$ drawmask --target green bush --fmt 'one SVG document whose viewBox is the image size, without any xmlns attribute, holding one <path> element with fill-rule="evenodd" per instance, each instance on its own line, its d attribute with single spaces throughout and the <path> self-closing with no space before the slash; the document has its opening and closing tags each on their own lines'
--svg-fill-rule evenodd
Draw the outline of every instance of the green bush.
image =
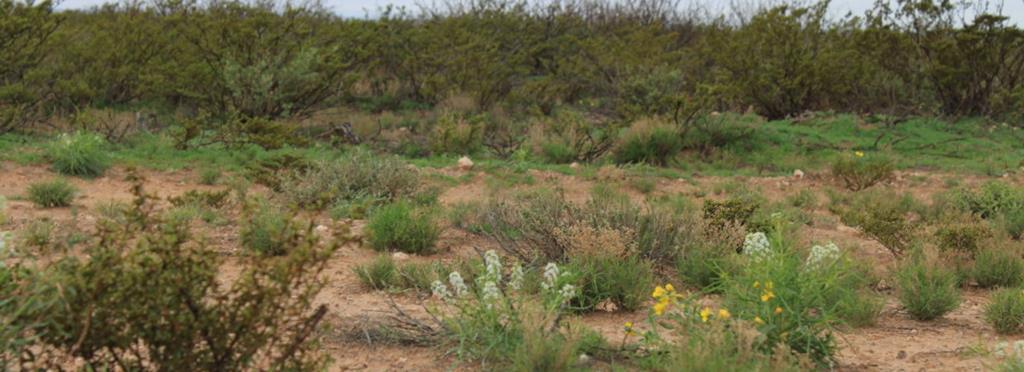
<svg viewBox="0 0 1024 372">
<path fill-rule="evenodd" d="M 396 264 L 389 255 L 384 254 L 378 256 L 368 264 L 357 265 L 353 270 L 363 285 L 368 288 L 378 290 L 388 289 L 394 286 L 396 282 L 399 278 Z"/>
<path fill-rule="evenodd" d="M 573 308 L 579 311 L 595 311 L 604 301 L 613 304 L 615 308 L 632 311 L 641 307 L 646 300 L 654 281 L 653 271 L 650 264 L 642 259 L 634 257 L 621 257 L 602 255 L 582 255 L 575 257 L 571 257 L 565 267 L 570 272 L 575 276 L 579 290 L 579 295 L 572 300 L 571 304 Z"/>
<path fill-rule="evenodd" d="M 914 240 L 917 233 L 918 224 L 911 219 L 911 213 L 918 208 L 917 203 L 910 194 L 901 195 L 891 192 L 870 191 L 846 196 L 834 195 L 830 210 L 838 215 L 843 223 L 851 226 L 856 227 L 879 242 L 897 256 L 901 256 L 909 247 Z"/>
<path fill-rule="evenodd" d="M 939 248 L 947 251 L 951 251 L 973 257 L 985 240 L 992 237 L 993 233 L 989 225 L 985 222 L 972 218 L 968 217 L 957 220 L 949 221 L 940 225 L 936 230 L 934 234 Z"/>
<path fill-rule="evenodd" d="M 989 304 L 985 308 L 985 319 L 999 334 L 1010 334 L 1019 333 L 1024 330 L 1024 291 L 1018 288 L 1006 288 L 995 292 L 991 295 Z"/>
<path fill-rule="evenodd" d="M 440 228 L 432 212 L 424 209 L 416 209 L 403 200 L 395 203 L 378 208 L 370 218 L 367 225 L 369 244 L 378 251 L 395 250 L 408 253 L 423 254 L 432 252 L 436 241 L 441 233 Z"/>
<path fill-rule="evenodd" d="M 414 194 L 419 189 L 420 181 L 418 172 L 407 164 L 394 156 L 377 155 L 367 150 L 357 149 L 330 161 L 321 161 L 291 172 L 284 177 L 280 187 L 281 194 L 291 202 L 303 207 L 317 209 L 349 203 L 368 200 L 391 201 Z"/>
<path fill-rule="evenodd" d="M 893 162 L 886 157 L 879 154 L 875 154 L 865 155 L 861 152 L 857 152 L 853 155 L 842 155 L 833 162 L 832 167 L 832 172 L 833 176 L 842 181 L 845 187 L 852 191 L 859 191 L 891 178 L 893 174 L 894 168 Z"/>
<path fill-rule="evenodd" d="M 54 243 L 54 223 L 48 219 L 39 220 L 33 221 L 27 225 L 21 233 L 22 240 L 26 246 L 36 248 L 40 250 L 44 250 L 49 247 Z"/>
<path fill-rule="evenodd" d="M 980 250 L 976 255 L 973 266 L 970 271 L 970 277 L 982 288 L 1004 287 L 1014 287 L 1024 282 L 1024 259 L 1010 247 L 996 246 Z"/>
<path fill-rule="evenodd" d="M 35 183 L 31 184 L 28 189 L 28 198 L 37 206 L 43 208 L 65 207 L 70 206 L 77 193 L 77 189 L 65 180 L 61 179 L 55 179 L 50 181 Z"/>
<path fill-rule="evenodd" d="M 707 291 L 721 291 L 720 280 L 735 273 L 739 266 L 739 257 L 735 254 L 742 244 L 744 235 L 742 227 L 734 225 L 715 228 L 705 224 L 696 239 L 692 239 L 682 246 L 680 254 L 675 263 L 676 271 L 685 282 Z"/>
<path fill-rule="evenodd" d="M 260 255 L 277 256 L 288 254 L 287 249 L 298 236 L 297 227 L 289 214 L 283 212 L 277 207 L 264 202 L 256 202 L 246 207 L 245 219 L 241 222 L 240 236 L 243 247 Z"/>
<path fill-rule="evenodd" d="M 432 152 L 436 154 L 469 155 L 476 153 L 482 146 L 484 125 L 482 122 L 485 118 L 477 116 L 468 118 L 461 114 L 449 111 L 441 114 L 436 123 L 429 139 Z"/>
<path fill-rule="evenodd" d="M 221 179 L 222 175 L 222 171 L 217 168 L 205 168 L 200 171 L 199 178 L 199 183 L 205 185 L 215 185 Z"/>
<path fill-rule="evenodd" d="M 739 198 L 734 198 L 722 201 L 717 201 L 709 199 L 705 200 L 703 209 L 704 213 L 704 219 L 708 221 L 712 226 L 720 228 L 728 224 L 734 224 L 745 225 L 749 224 L 752 217 L 760 206 L 757 202 Z"/>
<path fill-rule="evenodd" d="M 109 366 L 133 370 L 245 370 L 253 368 L 316 370 L 326 368 L 326 355 L 319 351 L 315 333 L 327 312 L 326 306 L 314 307 L 313 301 L 324 284 L 320 278 L 328 260 L 339 246 L 335 241 L 322 244 L 311 234 L 288 242 L 287 255 L 279 257 L 255 257 L 240 268 L 235 280 L 223 281 L 217 270 L 223 267 L 223 256 L 189 231 L 188 226 L 165 221 L 160 214 L 149 213 L 154 207 L 138 182 L 136 186 L 136 201 L 128 224 L 106 224 L 88 240 L 82 254 L 67 255 L 48 265 L 28 266 L 13 263 L 0 268 L 0 292 L 6 300 L 0 303 L 0 317 L 4 322 L 0 343 L 14 330 L 24 350 L 8 348 L 20 344 L 5 344 L 0 361 L 15 369 L 60 369 L 70 357 L 86 365 Z"/>
<path fill-rule="evenodd" d="M 109 166 L 109 159 L 107 152 L 105 140 L 94 134 L 82 132 L 78 132 L 71 134 L 63 134 L 47 148 L 46 157 L 51 162 L 53 170 L 63 175 L 87 177 L 97 177 L 102 175 Z"/>
<path fill-rule="evenodd" d="M 950 197 L 953 204 L 963 210 L 976 214 L 985 219 L 995 218 L 1006 213 L 1017 213 L 1024 209 L 1024 190 L 1016 188 L 1006 183 L 998 181 L 985 183 L 980 189 L 960 189 L 953 191 Z"/>
<path fill-rule="evenodd" d="M 913 318 L 920 320 L 930 320 L 940 317 L 959 306 L 961 299 L 959 291 L 957 274 L 939 263 L 934 263 L 922 258 L 911 258 L 897 271 L 897 281 L 900 293 L 899 297 L 904 307 Z"/>
<path fill-rule="evenodd" d="M 618 164 L 643 163 L 660 166 L 667 165 L 670 160 L 683 149 L 682 135 L 676 130 L 667 126 L 640 122 L 629 129 L 624 135 L 614 152 L 614 159 Z"/>
</svg>

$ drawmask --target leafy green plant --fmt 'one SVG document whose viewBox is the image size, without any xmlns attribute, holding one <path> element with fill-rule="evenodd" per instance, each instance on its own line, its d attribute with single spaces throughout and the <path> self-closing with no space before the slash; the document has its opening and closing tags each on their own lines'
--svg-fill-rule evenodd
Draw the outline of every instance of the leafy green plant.
<svg viewBox="0 0 1024 372">
<path fill-rule="evenodd" d="M 747 225 L 754 213 L 760 206 L 757 202 L 739 198 L 733 198 L 722 201 L 717 201 L 710 199 L 705 200 L 703 209 L 704 213 L 704 219 L 708 221 L 711 225 L 719 228 L 731 223 L 732 224 Z"/>
<path fill-rule="evenodd" d="M 368 241 L 375 250 L 395 250 L 408 253 L 424 254 L 432 251 L 440 233 L 440 229 L 433 213 L 427 209 L 416 209 L 403 200 L 378 208 L 367 223 Z"/>
<path fill-rule="evenodd" d="M 87 177 L 97 177 L 102 175 L 109 166 L 109 158 L 107 153 L 105 140 L 94 134 L 82 132 L 77 132 L 72 134 L 63 134 L 52 143 L 47 149 L 46 156 L 51 163 L 53 170 L 63 175 Z"/>
<path fill-rule="evenodd" d="M 578 311 L 593 311 L 606 302 L 612 304 L 614 308 L 632 311 L 641 307 L 646 299 L 648 290 L 654 284 L 654 276 L 650 263 L 635 257 L 620 257 L 604 255 L 581 255 L 570 258 L 564 269 L 574 274 L 579 293 L 571 302 L 571 306 Z"/>
<path fill-rule="evenodd" d="M 70 206 L 77 192 L 76 188 L 64 179 L 55 179 L 50 181 L 40 182 L 31 184 L 28 189 L 28 198 L 37 206 L 43 208 L 65 207 Z"/>
<path fill-rule="evenodd" d="M 221 179 L 222 175 L 222 171 L 218 168 L 211 167 L 202 169 L 199 174 L 199 183 L 205 185 L 215 185 Z"/>
<path fill-rule="evenodd" d="M 984 240 L 992 237 L 993 233 L 990 226 L 986 222 L 973 218 L 967 217 L 941 224 L 936 230 L 934 234 L 939 248 L 943 250 L 951 251 L 973 257 L 980 248 Z"/>
<path fill-rule="evenodd" d="M 41 220 L 33 221 L 24 228 L 20 234 L 23 242 L 26 246 L 36 248 L 40 250 L 44 250 L 54 244 L 54 223 L 48 219 L 43 219 Z"/>
<path fill-rule="evenodd" d="M 892 177 L 894 169 L 893 162 L 883 155 L 877 154 L 864 155 L 864 153 L 859 151 L 851 155 L 842 155 L 835 160 L 832 165 L 832 172 L 833 176 L 842 181 L 846 188 L 852 191 L 860 191 Z"/>
<path fill-rule="evenodd" d="M 1016 250 L 1006 247 L 997 245 L 979 251 L 975 256 L 973 266 L 970 270 L 970 277 L 982 288 L 1004 287 L 1015 287 L 1024 282 L 1024 261 Z"/>
<path fill-rule="evenodd" d="M 917 207 L 916 201 L 908 194 L 901 195 L 891 192 L 870 191 L 846 196 L 834 195 L 830 210 L 839 215 L 841 221 L 845 224 L 856 227 L 882 244 L 896 256 L 900 256 L 908 249 L 915 238 L 918 226 L 911 218 L 911 214 Z"/>
<path fill-rule="evenodd" d="M 479 151 L 482 146 L 484 124 L 481 122 L 485 119 L 477 116 L 467 117 L 457 112 L 449 111 L 441 114 L 436 123 L 430 137 L 430 145 L 433 153 L 438 154 L 469 155 Z"/>
<path fill-rule="evenodd" d="M 896 275 L 899 289 L 899 297 L 903 305 L 910 315 L 916 319 L 923 320 L 930 320 L 940 317 L 959 306 L 961 299 L 958 287 L 958 279 L 956 273 L 939 263 L 931 262 L 923 258 L 913 257 L 908 259 L 899 270 Z"/>
<path fill-rule="evenodd" d="M 289 215 L 278 208 L 266 202 L 257 201 L 246 207 L 246 218 L 241 222 L 240 237 L 243 247 L 260 255 L 273 256 L 280 256 L 288 254 L 287 250 L 300 235 L 297 227 Z"/>
<path fill-rule="evenodd" d="M 985 308 L 985 319 L 999 334 L 1009 334 L 1018 333 L 1024 330 L 1024 293 L 1021 289 L 1015 288 L 1007 288 L 994 292 L 991 296 L 990 302 Z"/>
</svg>

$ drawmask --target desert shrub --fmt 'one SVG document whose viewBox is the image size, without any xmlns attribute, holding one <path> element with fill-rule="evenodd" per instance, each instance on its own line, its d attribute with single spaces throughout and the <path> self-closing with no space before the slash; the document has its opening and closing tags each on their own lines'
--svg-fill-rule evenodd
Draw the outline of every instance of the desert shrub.
<svg viewBox="0 0 1024 372">
<path fill-rule="evenodd" d="M 398 279 L 398 270 L 396 264 L 390 255 L 384 254 L 378 256 L 368 264 L 357 265 L 353 270 L 362 284 L 366 287 L 371 289 L 380 290 L 391 288 L 395 284 Z"/>
<path fill-rule="evenodd" d="M 744 239 L 744 229 L 736 224 L 719 227 L 713 227 L 701 220 L 699 234 L 696 239 L 691 239 L 683 246 L 675 264 L 676 271 L 685 282 L 707 291 L 721 291 L 719 284 L 721 278 L 735 273 L 738 267 L 738 257 L 736 253 Z"/>
<path fill-rule="evenodd" d="M 777 349 L 775 355 L 766 354 L 759 349 L 763 336 L 750 321 L 727 320 L 702 322 L 698 311 L 690 311 L 695 313 L 673 319 L 673 327 L 661 331 L 669 334 L 663 338 L 672 339 L 656 349 L 661 353 L 652 353 L 639 359 L 638 364 L 646 370 L 657 371 L 704 371 L 723 372 L 739 370 L 788 371 L 798 371 L 812 369 L 812 364 L 807 358 L 795 355 L 783 347 Z"/>
<path fill-rule="evenodd" d="M 51 162 L 53 170 L 64 175 L 87 177 L 96 177 L 102 175 L 109 166 L 109 159 L 105 148 L 105 141 L 100 137 L 94 134 L 82 132 L 78 132 L 71 134 L 63 134 L 58 138 L 47 148 L 46 157 Z"/>
<path fill-rule="evenodd" d="M 832 172 L 833 176 L 842 181 L 845 187 L 852 191 L 859 191 L 891 178 L 894 170 L 893 162 L 886 157 L 880 154 L 863 155 L 865 153 L 857 151 L 852 155 L 841 155 L 832 163 Z"/>
<path fill-rule="evenodd" d="M 840 216 L 840 220 L 845 224 L 859 228 L 863 232 L 879 242 L 897 256 L 901 256 L 908 248 L 914 239 L 918 225 L 912 218 L 911 213 L 918 208 L 915 200 L 909 194 L 899 195 L 892 192 L 880 192 L 874 191 L 843 196 L 833 196 L 833 201 L 830 210 Z"/>
<path fill-rule="evenodd" d="M 622 138 L 614 151 L 614 159 L 618 164 L 641 163 L 663 166 L 668 164 L 669 160 L 682 150 L 683 144 L 682 138 L 678 131 L 666 125 L 642 121 L 636 123 L 623 134 Z"/>
<path fill-rule="evenodd" d="M 368 198 L 389 201 L 414 194 L 419 187 L 420 181 L 417 171 L 399 159 L 392 156 L 376 155 L 366 150 L 357 149 L 334 160 L 313 163 L 309 168 L 295 171 L 285 177 L 281 184 L 282 195 L 292 202 L 303 207 L 318 209 L 346 202 Z"/>
<path fill-rule="evenodd" d="M 468 155 L 475 153 L 481 149 L 483 140 L 484 118 L 480 116 L 465 117 L 465 115 L 453 111 L 449 111 L 441 114 L 435 124 L 429 140 L 432 153 L 439 154 Z"/>
<path fill-rule="evenodd" d="M 243 247 L 260 255 L 279 256 L 288 254 L 287 250 L 299 236 L 299 232 L 290 215 L 279 208 L 263 201 L 255 201 L 246 206 L 245 217 L 241 223 L 240 230 L 240 237 Z"/>
<path fill-rule="evenodd" d="M 1007 288 L 994 292 L 991 296 L 989 304 L 985 308 L 984 315 L 987 322 L 1000 334 L 1009 334 L 1018 333 L 1024 330 L 1024 291 L 1017 288 Z"/>
<path fill-rule="evenodd" d="M 954 205 L 962 210 L 976 214 L 985 219 L 995 218 L 1003 214 L 1024 210 L 1024 191 L 1003 182 L 995 181 L 984 184 L 980 189 L 958 189 L 952 192 L 949 197 Z"/>
<path fill-rule="evenodd" d="M 805 188 L 794 194 L 786 196 L 786 203 L 794 207 L 804 209 L 812 209 L 818 206 L 818 200 L 816 194 L 810 189 Z"/>
<path fill-rule="evenodd" d="M 620 309 L 631 311 L 638 309 L 645 301 L 649 290 L 654 281 L 653 273 L 650 263 L 635 257 L 624 257 L 598 254 L 596 255 L 580 255 L 571 257 L 565 267 L 576 279 L 578 294 L 570 303 L 572 308 L 578 311 L 593 311 L 606 302 L 615 306 L 611 309 Z"/>
<path fill-rule="evenodd" d="M 168 198 L 168 202 L 175 207 L 190 206 L 196 206 L 216 209 L 221 208 L 229 202 L 230 190 L 212 191 L 202 191 L 193 189 L 187 191 L 181 195 Z"/>
<path fill-rule="evenodd" d="M 999 221 L 999 226 L 1014 239 L 1020 239 L 1024 238 L 1024 208 L 1021 208 L 1007 211 Z"/>
<path fill-rule="evenodd" d="M 61 179 L 55 179 L 50 181 L 40 182 L 31 184 L 28 189 L 28 198 L 37 206 L 43 208 L 65 207 L 70 206 L 77 192 L 76 188 L 65 180 Z"/>
<path fill-rule="evenodd" d="M 398 277 L 396 286 L 401 289 L 415 290 L 421 293 L 430 293 L 430 287 L 433 282 L 442 276 L 442 274 L 446 274 L 450 271 L 446 266 L 437 262 L 428 262 L 424 263 L 411 262 L 407 263 L 403 263 L 397 266 L 397 273 Z"/>
<path fill-rule="evenodd" d="M 54 223 L 48 219 L 43 219 L 30 222 L 21 232 L 21 239 L 25 246 L 43 250 L 55 243 L 54 240 Z"/>
<path fill-rule="evenodd" d="M 482 205 L 478 202 L 459 202 L 454 204 L 449 208 L 447 220 L 453 227 L 477 233 L 483 232 L 484 227 L 481 220 L 483 214 Z"/>
<path fill-rule="evenodd" d="M 733 198 L 722 201 L 717 201 L 709 199 L 705 200 L 703 209 L 704 213 L 704 219 L 708 221 L 712 226 L 720 228 L 728 224 L 734 224 L 745 225 L 749 223 L 756 210 L 761 206 L 753 201 L 741 198 Z"/>
<path fill-rule="evenodd" d="M 217 274 L 222 256 L 190 233 L 187 226 L 163 221 L 138 183 L 130 224 L 103 224 L 81 255 L 70 255 L 42 268 L 21 268 L 26 271 L 11 279 L 6 268 L 0 269 L 0 289 L 6 293 L 49 293 L 46 306 L 28 305 L 18 296 L 17 306 L 0 305 L 0 319 L 26 335 L 30 345 L 16 357 L 27 368 L 59 369 L 69 357 L 87 365 L 106 366 L 136 370 L 152 368 L 175 370 L 247 369 L 259 366 L 274 369 L 320 369 L 326 366 L 325 354 L 319 353 L 314 333 L 327 310 L 324 306 L 314 309 L 312 302 L 324 283 L 319 276 L 338 244 L 320 244 L 310 226 L 299 239 L 291 240 L 284 257 L 250 259 L 238 274 L 238 280 L 222 282 Z M 32 285 L 22 278 L 44 278 Z"/>
<path fill-rule="evenodd" d="M 533 126 L 530 143 L 534 148 L 534 153 L 542 155 L 547 161 L 557 163 L 567 163 L 573 161 L 590 162 L 599 158 L 613 149 L 616 138 L 615 125 L 604 121 L 593 121 L 582 113 L 568 110 L 559 110 L 552 116 Z"/>
<path fill-rule="evenodd" d="M 557 239 L 559 229 L 571 222 L 579 214 L 578 207 L 568 202 L 563 196 L 552 191 L 541 190 L 532 192 L 520 193 L 509 197 L 493 198 L 483 209 L 482 221 L 486 228 L 486 234 L 497 242 L 506 253 L 524 262 L 560 262 L 566 257 L 566 249 Z"/>
<path fill-rule="evenodd" d="M 218 168 L 214 168 L 205 168 L 200 171 L 199 178 L 199 183 L 203 185 L 215 185 L 221 179 L 222 175 L 222 171 Z"/>
<path fill-rule="evenodd" d="M 944 223 L 937 227 L 934 233 L 938 247 L 943 250 L 950 251 L 965 255 L 972 258 L 985 240 L 991 238 L 993 235 L 991 228 L 987 223 L 976 218 L 972 215 Z"/>
<path fill-rule="evenodd" d="M 974 264 L 970 271 L 970 277 L 982 288 L 1004 287 L 1014 287 L 1024 282 L 1024 262 L 1017 250 L 999 245 L 980 250 L 975 256 Z"/>
<path fill-rule="evenodd" d="M 433 212 L 422 208 L 415 208 L 405 201 L 400 201 L 378 208 L 367 223 L 368 240 L 373 248 L 380 251 L 389 250 L 395 250 L 408 253 L 422 254 L 431 252 L 441 232 Z"/>
<path fill-rule="evenodd" d="M 910 257 L 896 273 L 901 303 L 912 317 L 919 320 L 930 320 L 940 317 L 959 306 L 961 299 L 959 291 L 957 274 L 952 270 L 937 262 L 932 262 L 922 257 Z"/>
</svg>

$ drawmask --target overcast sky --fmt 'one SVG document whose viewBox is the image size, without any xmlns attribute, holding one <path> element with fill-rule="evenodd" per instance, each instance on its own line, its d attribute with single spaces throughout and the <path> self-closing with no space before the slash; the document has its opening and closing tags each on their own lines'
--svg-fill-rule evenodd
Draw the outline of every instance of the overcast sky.
<svg viewBox="0 0 1024 372">
<path fill-rule="evenodd" d="M 322 0 L 326 6 L 332 9 L 338 14 L 348 17 L 363 17 L 368 14 L 372 16 L 376 15 L 379 8 L 389 4 L 404 6 L 415 9 L 417 4 L 425 1 L 429 3 L 430 0 Z M 859 15 L 872 6 L 876 0 L 833 0 L 830 10 L 833 14 L 838 16 L 845 15 L 848 11 Z M 1012 19 L 1016 24 L 1024 24 L 1024 0 L 1004 0 L 1004 13 Z M 75 8 L 86 8 L 104 3 L 106 0 L 63 0 L 58 7 L 64 9 Z M 684 4 L 694 3 L 705 4 L 717 4 L 728 3 L 723 0 L 683 0 Z"/>
</svg>

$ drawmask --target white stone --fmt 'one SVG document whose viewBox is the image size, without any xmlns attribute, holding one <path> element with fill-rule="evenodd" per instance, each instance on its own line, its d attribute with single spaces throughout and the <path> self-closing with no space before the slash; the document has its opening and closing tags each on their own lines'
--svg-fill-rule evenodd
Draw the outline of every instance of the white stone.
<svg viewBox="0 0 1024 372">
<path fill-rule="evenodd" d="M 581 166 L 580 165 L 578 162 L 574 162 L 569 165 L 569 167 L 572 169 L 577 169 Z"/>
<path fill-rule="evenodd" d="M 458 158 L 457 165 L 459 170 L 466 171 L 471 169 L 474 165 L 473 161 L 468 157 L 464 156 L 459 159 Z"/>
<path fill-rule="evenodd" d="M 405 260 L 409 258 L 409 255 L 405 253 L 401 252 L 396 252 L 392 254 L 392 258 L 399 261 Z"/>
<path fill-rule="evenodd" d="M 793 173 L 793 177 L 799 179 L 805 178 L 804 177 L 805 175 L 803 171 L 799 169 L 796 169 Z"/>
</svg>

